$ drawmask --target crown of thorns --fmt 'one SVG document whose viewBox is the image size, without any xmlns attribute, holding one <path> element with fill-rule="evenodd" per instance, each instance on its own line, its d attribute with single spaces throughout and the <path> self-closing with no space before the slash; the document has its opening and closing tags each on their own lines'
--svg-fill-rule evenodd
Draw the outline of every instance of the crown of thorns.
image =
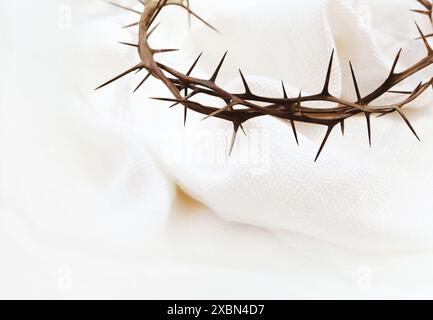
<svg viewBox="0 0 433 320">
<path fill-rule="evenodd" d="M 218 32 L 214 27 L 191 10 L 189 0 L 138 0 L 144 7 L 141 12 L 115 3 L 108 2 L 118 7 L 135 13 L 140 16 L 140 20 L 123 28 L 138 26 L 138 43 L 121 43 L 138 49 L 140 62 L 136 65 L 98 87 L 97 90 L 133 72 L 139 72 L 144 69 L 149 73 L 143 78 L 134 91 L 138 90 L 149 77 L 153 77 L 161 81 L 169 90 L 174 97 L 168 98 L 152 98 L 173 103 L 171 107 L 181 104 L 184 108 L 184 124 L 186 123 L 188 110 L 203 114 L 207 118 L 214 117 L 228 121 L 233 124 L 234 131 L 230 149 L 231 154 L 239 128 L 244 131 L 243 124 L 251 119 L 263 116 L 270 116 L 289 121 L 291 125 L 296 142 L 299 146 L 296 122 L 300 122 L 326 126 L 327 130 L 314 161 L 318 159 L 331 133 L 336 126 L 340 126 L 344 136 L 345 120 L 359 114 L 364 115 L 367 123 L 368 139 L 371 147 L 372 136 L 371 131 L 371 115 L 380 117 L 397 112 L 418 140 L 420 140 L 415 130 L 404 113 L 402 109 L 420 96 L 433 84 L 433 78 L 421 83 L 411 91 L 398 91 L 393 89 L 403 81 L 429 66 L 433 63 L 433 51 L 427 39 L 433 34 L 424 34 L 416 22 L 416 27 L 427 51 L 427 55 L 405 70 L 400 72 L 395 72 L 401 53 L 401 48 L 397 53 L 388 76 L 383 83 L 370 93 L 363 95 L 360 91 L 354 69 L 349 61 L 357 101 L 349 101 L 335 96 L 330 92 L 329 87 L 333 64 L 334 50 L 332 51 L 323 86 L 317 94 L 303 96 L 301 91 L 297 97 L 289 97 L 282 81 L 282 98 L 275 98 L 258 95 L 252 92 L 243 73 L 239 70 L 244 88 L 244 93 L 231 93 L 218 86 L 216 81 L 227 54 L 226 52 L 209 79 L 201 79 L 190 76 L 203 54 L 200 54 L 186 73 L 180 72 L 155 60 L 155 54 L 174 51 L 177 49 L 152 49 L 149 43 L 149 39 L 159 25 L 154 22 L 163 9 L 169 6 L 177 6 L 187 11 L 191 20 L 193 16 L 210 28 Z M 220 99 L 224 102 L 224 106 L 219 108 L 205 105 L 193 100 L 198 94 Z M 411 10 L 417 13 L 428 17 L 432 23 L 433 5 L 430 0 L 416 0 L 422 8 Z M 390 93 L 400 96 L 401 101 L 387 105 L 373 106 L 372 102 L 386 94 Z M 314 102 L 326 102 L 331 103 L 332 107 L 325 108 L 309 107 L 308 104 Z"/>
</svg>

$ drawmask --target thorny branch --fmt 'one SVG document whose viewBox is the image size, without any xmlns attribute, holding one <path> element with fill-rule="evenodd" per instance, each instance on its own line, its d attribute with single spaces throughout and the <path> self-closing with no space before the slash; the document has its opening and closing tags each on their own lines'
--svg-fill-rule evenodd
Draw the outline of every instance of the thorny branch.
<svg viewBox="0 0 433 320">
<path fill-rule="evenodd" d="M 379 87 L 367 95 L 361 95 L 354 69 L 350 62 L 350 68 L 357 99 L 353 102 L 332 95 L 329 90 L 334 54 L 334 50 L 330 58 L 323 87 L 318 94 L 303 96 L 301 92 L 297 97 L 289 98 L 282 81 L 282 98 L 273 98 L 257 95 L 252 92 L 241 70 L 239 71 L 244 87 L 244 93 L 230 93 L 217 85 L 216 81 L 227 54 L 224 55 L 209 79 L 198 79 L 191 75 L 201 56 L 201 53 L 186 73 L 175 70 L 155 60 L 155 55 L 159 53 L 174 51 L 174 49 L 152 49 L 148 40 L 158 26 L 154 23 L 163 8 L 170 6 L 177 6 L 187 11 L 190 18 L 195 17 L 212 29 L 218 31 L 193 11 L 192 11 L 188 0 L 137 0 L 145 6 L 142 12 L 138 11 L 113 3 L 116 6 L 135 13 L 140 16 L 140 20 L 124 27 L 139 26 L 138 44 L 122 43 L 137 48 L 140 59 L 139 63 L 111 80 L 101 85 L 97 90 L 135 71 L 147 70 L 147 74 L 134 91 L 137 91 L 150 76 L 162 81 L 172 94 L 174 98 L 153 98 L 173 103 L 172 107 L 181 104 L 184 108 L 184 123 L 186 123 L 188 109 L 206 115 L 205 119 L 211 117 L 215 117 L 231 122 L 234 128 L 234 132 L 230 150 L 231 154 L 239 128 L 243 130 L 242 125 L 251 119 L 263 116 L 270 116 L 286 120 L 290 122 L 297 144 L 298 138 L 295 122 L 301 122 L 327 126 L 327 131 L 315 159 L 316 162 L 335 126 L 340 125 L 343 135 L 345 120 L 359 114 L 363 114 L 366 119 L 369 143 L 372 141 L 371 124 L 370 120 L 372 115 L 382 116 L 397 112 L 401 117 L 418 140 L 419 138 L 413 127 L 404 113 L 403 108 L 413 101 L 433 85 L 433 78 L 425 82 L 421 82 L 413 91 L 392 91 L 394 87 L 418 72 L 433 64 L 433 50 L 426 38 L 433 37 L 433 33 L 425 35 L 416 23 L 416 27 L 427 51 L 426 56 L 404 71 L 395 72 L 402 50 L 397 53 L 389 75 Z M 191 99 L 200 94 L 223 100 L 225 107 L 217 108 L 199 103 Z M 401 101 L 389 105 L 373 106 L 372 102 L 387 93 L 391 93 L 404 97 Z M 423 9 L 414 9 L 413 11 L 426 16 L 433 22 L 433 5 L 430 0 L 416 0 Z M 307 107 L 308 102 L 330 102 L 335 105 L 331 108 Z"/>
</svg>

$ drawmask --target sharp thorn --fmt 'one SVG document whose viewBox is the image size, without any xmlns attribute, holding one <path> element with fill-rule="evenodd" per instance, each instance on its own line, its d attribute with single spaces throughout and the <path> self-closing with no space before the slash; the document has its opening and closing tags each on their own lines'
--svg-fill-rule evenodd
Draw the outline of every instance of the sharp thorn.
<svg viewBox="0 0 433 320">
<path fill-rule="evenodd" d="M 252 95 L 252 93 L 246 80 L 241 70 L 239 68 L 239 72 L 244 86 L 246 96 L 247 95 Z"/>
<path fill-rule="evenodd" d="M 188 76 L 190 75 L 196 66 L 200 59 L 203 53 L 204 52 L 201 52 L 196 59 L 193 64 L 190 68 L 186 74 Z"/>
<path fill-rule="evenodd" d="M 135 89 L 133 92 L 135 93 L 144 83 L 151 75 L 149 72 L 146 76 L 139 84 Z"/>
<path fill-rule="evenodd" d="M 121 42 L 119 41 L 120 44 L 134 47 L 138 48 L 138 45 L 136 44 L 124 42 Z"/>
<path fill-rule="evenodd" d="M 233 107 L 234 105 L 235 104 L 231 103 L 222 108 L 220 108 L 213 112 L 208 115 L 202 119 L 202 121 L 206 120 L 212 117 L 214 117 L 220 114 L 221 113 L 226 111 Z"/>
<path fill-rule="evenodd" d="M 315 159 L 315 161 L 316 163 L 318 159 L 321 154 L 332 131 L 334 127 L 334 125 L 329 125 L 325 136 L 320 147 Z"/>
<path fill-rule="evenodd" d="M 330 79 L 332 72 L 333 61 L 335 50 L 336 49 L 333 49 L 331 55 L 331 56 L 328 67 L 324 87 L 321 94 L 329 96 L 329 89 Z"/>
<path fill-rule="evenodd" d="M 433 53 L 433 51 L 429 43 L 421 29 L 417 23 L 415 22 L 417 29 L 420 34 L 421 38 L 423 41 L 426 48 L 428 52 L 428 54 L 429 54 Z"/>
<path fill-rule="evenodd" d="M 281 81 L 283 91 L 283 95 L 284 99 L 288 99 L 288 95 L 283 81 Z"/>
<path fill-rule="evenodd" d="M 295 139 L 298 146 L 300 145 L 299 143 L 297 131 L 296 126 L 294 120 L 290 120 L 290 121 L 292 128 Z"/>
<path fill-rule="evenodd" d="M 390 73 L 389 78 L 393 76 L 395 74 L 395 70 L 401 54 L 402 50 L 402 47 L 398 52 L 394 60 Z"/>
<path fill-rule="evenodd" d="M 208 81 L 215 82 L 217 78 L 223 64 L 228 53 L 228 51 L 226 51 L 219 63 L 214 73 L 210 79 Z"/>
<path fill-rule="evenodd" d="M 368 134 L 369 144 L 370 148 L 372 146 L 372 142 L 371 125 L 371 114 L 367 112 L 365 112 L 366 119 L 367 123 Z"/>
<path fill-rule="evenodd" d="M 199 20 L 207 26 L 213 30 L 218 33 L 220 33 L 217 29 L 210 24 L 198 15 L 188 7 L 181 5 L 184 9 L 188 11 L 189 14 L 193 16 Z"/>
<path fill-rule="evenodd" d="M 362 99 L 358 85 L 355 74 L 353 68 L 352 64 L 353 63 L 349 62 L 351 71 L 352 77 L 354 84 L 355 88 L 358 101 L 359 103 Z"/>
<path fill-rule="evenodd" d="M 154 54 L 166 53 L 171 52 L 179 51 L 179 49 L 153 49 L 152 52 Z"/>
<path fill-rule="evenodd" d="M 137 22 L 133 23 L 123 26 L 122 29 L 125 29 L 136 26 L 140 24 L 140 22 Z"/>
<path fill-rule="evenodd" d="M 117 80 L 134 71 L 140 68 L 140 66 L 138 65 L 136 66 L 135 66 L 122 73 L 114 78 L 106 82 L 95 89 L 96 90 L 98 90 L 108 85 Z"/>
<path fill-rule="evenodd" d="M 161 24 L 159 23 L 157 24 L 148 32 L 147 37 L 149 38 L 159 26 Z"/>
<path fill-rule="evenodd" d="M 140 12 L 135 10 L 121 5 L 110 1 L 106 1 L 106 3 L 107 3 L 114 6 L 128 11 L 133 12 L 140 15 L 143 13 Z"/>
<path fill-rule="evenodd" d="M 401 109 L 402 108 L 396 107 L 395 109 L 400 115 L 408 126 L 412 132 L 418 140 L 418 141 L 422 141 L 421 140 L 415 130 L 410 122 L 406 116 Z"/>
<path fill-rule="evenodd" d="M 245 136 L 247 136 L 247 134 L 242 124 L 241 123 L 240 127 Z"/>
<path fill-rule="evenodd" d="M 238 131 L 240 125 L 235 123 L 234 124 L 234 130 L 231 141 L 230 146 L 229 156 L 231 156 L 232 152 L 234 148 L 235 143 Z"/>
</svg>

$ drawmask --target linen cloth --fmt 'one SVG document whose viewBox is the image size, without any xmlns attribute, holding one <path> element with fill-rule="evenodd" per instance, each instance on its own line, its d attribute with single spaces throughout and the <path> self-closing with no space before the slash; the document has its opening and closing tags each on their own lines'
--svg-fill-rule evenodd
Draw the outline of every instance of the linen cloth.
<svg viewBox="0 0 433 320">
<path fill-rule="evenodd" d="M 53 1 L 1 3 L 2 39 L 1 126 L 1 242 L 0 293 L 1 297 L 241 298 L 333 298 L 432 297 L 433 204 L 430 196 L 433 180 L 432 98 L 430 92 L 405 111 L 423 140 L 419 144 L 401 119 L 393 115 L 373 121 L 373 148 L 369 148 L 364 118 L 348 120 L 345 137 L 335 130 L 317 164 L 313 160 L 326 129 L 298 124 L 301 147 L 297 147 L 288 124 L 270 117 L 246 122 L 247 137 L 240 134 L 231 158 L 228 154 L 231 125 L 215 119 L 201 121 L 203 116 L 189 112 L 188 125 L 183 127 L 183 108 L 148 99 L 171 96 L 161 84 L 151 79 L 136 94 L 131 93 L 144 75 L 130 76 L 96 93 L 93 88 L 137 62 L 136 50 L 118 45 L 116 41 L 136 41 L 136 30 L 120 30 L 121 26 L 135 21 L 135 14 L 120 11 L 99 1 Z M 217 83 L 233 91 L 243 90 L 237 70 L 241 67 L 254 92 L 282 97 L 281 79 L 292 96 L 317 92 L 322 88 L 331 51 L 336 49 L 331 85 L 333 94 L 354 99 L 354 89 L 347 62 L 352 60 L 363 95 L 371 91 L 386 78 L 398 48 L 404 48 L 398 68 L 408 67 L 426 54 L 422 44 L 413 40 L 417 36 L 414 19 L 429 33 L 429 20 L 409 12 L 418 5 L 412 0 L 353 1 L 333 0 L 287 1 L 202 1 L 193 1 L 193 8 L 220 30 L 218 35 L 195 21 L 189 30 L 186 16 L 174 7 L 161 14 L 161 24 L 151 41 L 155 48 L 180 47 L 180 53 L 158 57 L 166 63 L 186 71 L 199 52 L 205 51 L 194 76 L 208 77 L 226 49 L 230 52 Z M 428 79 L 431 69 L 402 84 L 401 89 L 413 89 L 420 80 Z"/>
</svg>

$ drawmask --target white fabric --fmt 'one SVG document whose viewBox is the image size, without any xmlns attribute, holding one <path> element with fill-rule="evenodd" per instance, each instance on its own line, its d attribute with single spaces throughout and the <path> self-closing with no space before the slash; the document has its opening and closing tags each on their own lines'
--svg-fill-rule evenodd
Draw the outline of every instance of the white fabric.
<svg viewBox="0 0 433 320">
<path fill-rule="evenodd" d="M 325 128 L 298 124 L 301 147 L 297 147 L 288 124 L 266 117 L 246 123 L 247 138 L 240 133 L 232 157 L 227 157 L 231 126 L 219 120 L 200 121 L 203 116 L 190 112 L 186 129 L 183 125 L 183 108 L 147 99 L 170 96 L 160 83 L 150 79 L 137 94 L 130 93 L 145 74 L 128 77 L 96 93 L 93 87 L 138 62 L 135 50 L 117 45 L 115 41 L 135 41 L 135 30 L 119 30 L 120 26 L 133 22 L 136 17 L 98 1 L 41 1 L 1 2 L 0 9 L 2 31 L 0 144 L 1 154 L 0 235 L 0 297 L 81 298 L 432 298 L 433 236 L 433 203 L 430 196 L 433 184 L 432 96 L 429 92 L 405 111 L 423 140 L 420 144 L 397 115 L 373 120 L 373 148 L 369 149 L 365 120 L 361 117 L 347 121 L 345 138 L 336 129 L 317 164 L 313 162 Z M 218 83 L 230 90 L 242 91 L 237 69 L 242 68 L 254 92 L 281 97 L 281 79 L 291 95 L 314 93 L 322 88 L 331 50 L 336 48 L 331 92 L 353 99 L 354 91 L 347 60 L 353 62 L 361 89 L 365 95 L 383 81 L 400 46 L 404 49 L 398 69 L 409 66 L 426 53 L 421 43 L 413 40 L 416 36 L 415 19 L 430 33 L 428 20 L 409 12 L 418 5 L 412 0 L 315 0 L 303 1 L 271 0 L 215 1 L 192 1 L 193 8 L 221 31 L 218 35 L 195 21 L 189 31 L 186 17 L 177 7 L 163 12 L 160 29 L 151 37 L 154 48 L 180 47 L 180 53 L 161 56 L 163 62 L 186 71 L 199 52 L 205 52 L 194 75 L 208 77 L 226 49 L 230 51 Z M 400 88 L 409 90 L 432 74 L 427 71 L 405 83 Z M 134 0 L 121 2 L 133 6 Z"/>
</svg>

